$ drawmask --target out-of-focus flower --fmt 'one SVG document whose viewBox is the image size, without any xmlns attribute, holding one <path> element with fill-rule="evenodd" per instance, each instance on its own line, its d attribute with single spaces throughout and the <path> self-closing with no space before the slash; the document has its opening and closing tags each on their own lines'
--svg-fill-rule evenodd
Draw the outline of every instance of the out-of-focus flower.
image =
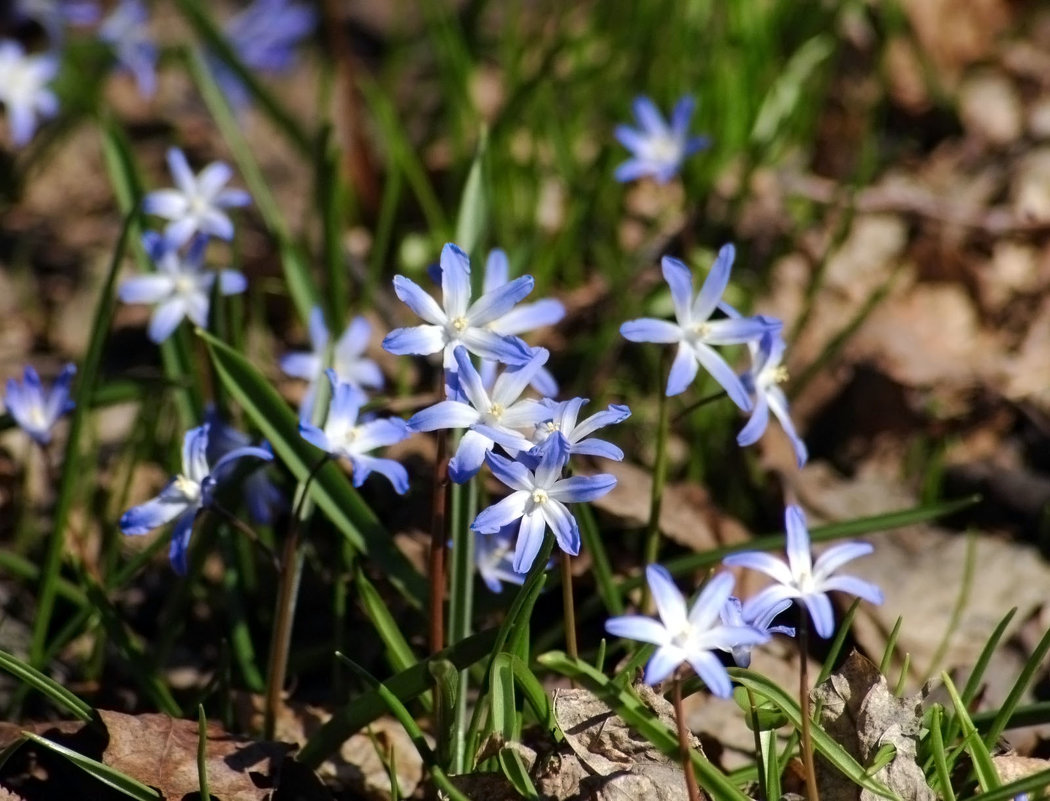
<svg viewBox="0 0 1050 801">
<path fill-rule="evenodd" d="M 317 25 L 317 13 L 310 5 L 286 0 L 255 0 L 227 22 L 223 29 L 229 44 L 245 67 L 254 72 L 276 74 L 287 72 L 295 64 L 295 50 L 304 38 L 310 35 Z M 209 58 L 216 80 L 232 106 L 238 109 L 246 108 L 251 101 L 248 91 L 238 76 L 216 57 Z"/>
<path fill-rule="evenodd" d="M 457 365 L 458 390 L 464 399 L 447 399 L 416 413 L 407 424 L 415 431 L 425 432 L 453 428 L 466 428 L 455 454 L 449 462 L 449 476 L 457 483 L 464 483 L 480 470 L 486 455 L 496 442 L 512 453 L 532 448 L 532 443 L 516 429 L 532 427 L 549 417 L 551 411 L 536 400 L 519 398 L 535 374 L 547 360 L 549 352 L 539 347 L 526 365 L 508 368 L 495 380 L 490 394 L 485 388 L 465 349 L 459 345 L 453 354 Z"/>
<path fill-rule="evenodd" d="M 480 512 L 470 528 L 484 534 L 494 534 L 518 522 L 518 532 L 512 569 L 524 574 L 531 568 L 542 545 L 544 532 L 549 527 L 553 532 L 559 548 L 571 555 L 579 554 L 580 536 L 577 521 L 564 504 L 591 501 L 608 493 L 616 485 L 616 477 L 606 474 L 561 478 L 562 469 L 568 458 L 569 448 L 565 438 L 558 434 L 550 437 L 531 454 L 519 454 L 519 461 L 514 461 L 490 452 L 485 457 L 490 469 L 499 480 L 514 491 L 505 498 Z"/>
<path fill-rule="evenodd" d="M 669 374 L 666 396 L 679 395 L 694 381 L 699 365 L 703 366 L 726 391 L 733 402 L 746 411 L 751 410 L 751 401 L 745 387 L 722 356 L 711 346 L 747 343 L 779 328 L 779 322 L 772 324 L 771 318 L 757 317 L 717 320 L 709 319 L 716 309 L 728 283 L 735 252 L 731 244 L 722 247 L 714 264 L 695 300 L 692 293 L 692 277 L 687 265 L 673 257 L 663 257 L 662 264 L 663 275 L 670 287 L 677 324 L 652 318 L 642 318 L 624 323 L 619 330 L 626 339 L 637 342 L 678 343 L 678 350 Z"/>
<path fill-rule="evenodd" d="M 358 488 L 372 472 L 380 473 L 390 481 L 397 493 L 404 494 L 409 486 L 408 473 L 401 464 L 393 460 L 368 455 L 368 451 L 400 442 L 412 433 L 407 424 L 399 418 L 369 419 L 358 420 L 361 407 L 368 399 L 358 387 L 339 381 L 333 369 L 325 371 L 332 386 L 332 397 L 323 429 L 300 420 L 299 428 L 301 436 L 312 444 L 333 456 L 347 459 L 352 467 L 352 483 Z"/>
<path fill-rule="evenodd" d="M 666 183 L 678 173 L 686 157 L 710 145 L 708 138 L 703 136 L 689 136 L 688 129 L 695 107 L 695 102 L 691 96 L 683 96 L 677 103 L 672 113 L 670 126 L 653 102 L 648 97 L 640 96 L 633 101 L 633 110 L 638 128 L 622 125 L 616 126 L 615 137 L 632 153 L 632 158 L 618 166 L 614 175 L 617 181 L 626 182 L 645 176 L 650 176 L 660 183 Z"/>
<path fill-rule="evenodd" d="M 869 543 L 857 542 L 842 543 L 828 548 L 814 563 L 811 556 L 809 535 L 802 509 L 796 505 L 789 505 L 785 512 L 787 562 L 782 561 L 764 552 L 747 552 L 730 555 L 723 560 L 724 565 L 745 567 L 760 571 L 773 578 L 776 583 L 764 589 L 743 604 L 744 619 L 756 620 L 763 618 L 773 609 L 779 607 L 786 600 L 798 600 L 808 610 L 818 637 L 828 638 L 834 630 L 834 614 L 827 592 L 837 590 L 857 596 L 874 604 L 882 604 L 883 593 L 876 585 L 853 576 L 835 575 L 835 571 L 847 562 L 872 552 L 873 548 Z"/>
<path fill-rule="evenodd" d="M 578 397 L 561 403 L 546 399 L 541 402 L 550 409 L 550 420 L 537 425 L 533 439 L 538 444 L 544 441 L 555 432 L 559 432 L 568 441 L 570 454 L 598 456 L 618 461 L 622 460 L 624 455 L 621 449 L 608 441 L 589 438 L 595 431 L 606 426 L 620 423 L 632 414 L 627 406 L 613 403 L 605 410 L 592 415 L 581 422 L 577 422 L 580 410 L 589 400 Z"/>
<path fill-rule="evenodd" d="M 233 223 L 223 209 L 249 205 L 252 199 L 245 190 L 224 188 L 233 175 L 231 168 L 223 162 L 215 161 L 206 166 L 198 175 L 194 174 L 182 150 L 173 147 L 168 150 L 167 161 L 176 187 L 152 191 L 143 198 L 143 212 L 161 217 L 170 221 L 165 229 L 165 237 L 176 246 L 182 246 L 198 233 L 231 241 L 234 233 Z"/>
<path fill-rule="evenodd" d="M 286 499 L 263 468 L 251 472 L 243 481 L 242 492 L 250 517 L 254 522 L 266 525 L 271 524 L 274 520 L 276 512 L 286 506 Z M 213 407 L 207 411 L 206 421 L 210 428 L 207 457 L 210 463 L 218 462 L 226 454 L 252 445 L 251 437 L 223 421 Z M 235 468 L 233 462 L 225 465 L 215 476 L 218 481 L 223 481 L 227 477 L 222 473 L 232 473 Z M 260 447 L 266 451 L 272 453 L 270 446 L 264 442 Z"/>
<path fill-rule="evenodd" d="M 249 456 L 268 461 L 273 459 L 272 453 L 257 447 L 242 447 L 229 451 L 213 464 L 209 464 L 208 453 L 209 425 L 205 424 L 187 432 L 184 438 L 182 453 L 182 470 L 161 492 L 157 497 L 125 512 L 119 523 L 121 530 L 127 535 L 140 535 L 176 519 L 170 550 L 170 559 L 176 572 L 183 575 L 187 571 L 188 546 L 197 512 L 210 504 L 221 473 L 225 466 L 237 459 Z"/>
<path fill-rule="evenodd" d="M 778 633 L 793 637 L 795 633 L 795 628 L 787 626 L 772 626 L 772 621 L 781 613 L 791 606 L 791 600 L 786 600 L 763 611 L 759 617 L 754 619 L 744 618 L 742 602 L 736 596 L 730 596 L 721 611 L 721 621 L 728 626 L 748 626 L 770 635 Z M 747 668 L 750 664 L 753 645 L 739 645 L 729 650 L 737 667 Z"/>
<path fill-rule="evenodd" d="M 156 305 L 148 326 L 148 337 L 157 344 L 168 338 L 182 320 L 187 316 L 196 326 L 207 326 L 212 285 L 218 276 L 220 293 L 224 295 L 238 294 L 246 290 L 247 282 L 242 273 L 228 269 L 216 271 L 205 270 L 202 265 L 207 239 L 199 236 L 191 242 L 184 255 L 169 241 L 153 231 L 143 235 L 143 244 L 158 270 L 153 274 L 135 276 L 124 281 L 119 287 L 118 296 L 125 303 L 148 304 Z"/>
<path fill-rule="evenodd" d="M 500 335 L 519 336 L 534 329 L 556 324 L 564 317 L 565 307 L 559 300 L 547 298 L 529 303 L 521 303 L 487 325 L 490 330 Z M 487 294 L 504 286 L 509 282 L 509 266 L 506 254 L 502 249 L 493 249 L 487 257 L 483 281 L 483 293 Z M 544 366 L 533 377 L 531 384 L 543 397 L 555 397 L 558 393 L 558 384 L 548 369 Z M 490 386 L 495 376 L 496 362 L 484 358 L 481 363 L 479 372 L 486 387 Z"/>
<path fill-rule="evenodd" d="M 720 614 L 732 592 L 734 580 L 730 573 L 719 573 L 708 582 L 688 611 L 685 599 L 675 585 L 670 573 L 660 565 L 649 565 L 646 569 L 646 578 L 660 617 L 659 621 L 645 616 L 627 615 L 609 619 L 605 626 L 607 633 L 659 646 L 646 666 L 644 682 L 653 685 L 665 680 L 683 663 L 688 663 L 714 694 L 723 698 L 731 696 L 732 688 L 726 669 L 711 650 L 732 651 L 737 648 L 754 646 L 769 641 L 769 634 L 747 625 L 728 625 L 722 622 Z"/>
<path fill-rule="evenodd" d="M 382 344 L 388 352 L 398 355 L 428 355 L 442 351 L 445 370 L 456 370 L 456 362 L 452 352 L 460 345 L 478 356 L 509 364 L 524 364 L 532 358 L 532 351 L 524 342 L 516 337 L 498 334 L 487 327 L 501 318 L 533 289 L 534 282 L 532 276 L 523 276 L 483 295 L 471 304 L 470 264 L 468 256 L 454 244 L 448 243 L 443 248 L 440 261 L 443 307 L 414 282 L 401 275 L 394 277 L 395 294 L 427 323 L 413 327 L 396 329 L 386 336 Z"/>
<path fill-rule="evenodd" d="M 72 410 L 76 404 L 70 397 L 70 386 L 76 371 L 76 366 L 70 363 L 65 366 L 49 391 L 45 391 L 38 374 L 32 366 L 25 366 L 23 381 L 8 378 L 4 400 L 5 407 L 19 426 L 40 446 L 47 446 L 50 442 L 52 429 L 60 417 Z"/>
<path fill-rule="evenodd" d="M 119 67 L 134 76 L 140 94 L 147 98 L 152 97 L 156 88 L 156 66 L 158 55 L 157 48 L 148 30 L 149 11 L 141 0 L 122 0 L 103 21 L 98 32 L 99 38 L 111 46 Z"/>
<path fill-rule="evenodd" d="M 47 34 L 52 46 L 62 42 L 65 25 L 81 26 L 93 24 L 99 17 L 98 3 L 93 0 L 14 0 L 5 16 L 16 24 L 31 20 L 40 25 Z M 4 12 L 0 12 L 0 22 L 5 18 Z"/>
<path fill-rule="evenodd" d="M 382 388 L 383 376 L 378 365 L 372 360 L 364 356 L 371 333 L 371 326 L 362 315 L 354 318 L 336 343 L 331 354 L 332 366 L 339 381 L 361 387 Z M 309 421 L 316 401 L 317 383 L 324 374 L 330 336 L 321 308 L 316 306 L 311 310 L 308 326 L 312 352 L 293 352 L 285 355 L 279 360 L 280 367 L 286 374 L 307 381 L 309 385 L 300 405 L 300 418 Z"/>
<path fill-rule="evenodd" d="M 12 143 L 18 148 L 30 142 L 39 120 L 54 116 L 58 110 L 58 99 L 47 86 L 58 72 L 58 59 L 53 53 L 27 55 L 21 44 L 12 40 L 0 40 L 0 101 L 4 105 Z"/>
<path fill-rule="evenodd" d="M 475 548 L 474 555 L 477 572 L 492 593 L 500 593 L 504 582 L 520 585 L 524 580 L 524 575 L 513 571 L 513 534 L 507 530 L 492 534 L 475 533 Z"/>
</svg>

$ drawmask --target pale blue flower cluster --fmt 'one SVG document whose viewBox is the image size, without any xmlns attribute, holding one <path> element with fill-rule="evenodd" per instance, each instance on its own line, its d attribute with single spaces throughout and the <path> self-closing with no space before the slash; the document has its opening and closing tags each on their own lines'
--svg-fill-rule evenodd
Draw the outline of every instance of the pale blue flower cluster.
<svg viewBox="0 0 1050 801">
<path fill-rule="evenodd" d="M 223 209 L 248 205 L 251 197 L 244 190 L 224 188 L 232 176 L 232 170 L 222 162 L 211 162 L 198 176 L 193 173 L 183 152 L 177 148 L 170 148 L 166 157 L 177 188 L 152 191 L 143 200 L 143 211 L 169 220 L 163 234 L 151 231 L 143 235 L 142 243 L 157 272 L 128 279 L 119 286 L 118 297 L 126 303 L 155 305 L 148 329 L 148 337 L 157 344 L 166 340 L 185 317 L 201 328 L 207 325 L 212 288 L 217 279 L 220 295 L 244 293 L 248 283 L 243 274 L 233 269 L 209 270 L 204 267 L 204 256 L 211 237 L 228 240 L 233 238 L 234 225 Z"/>
<path fill-rule="evenodd" d="M 98 29 L 99 39 L 111 47 L 118 69 L 131 75 L 135 80 L 139 93 L 145 98 L 150 98 L 155 94 L 157 84 L 156 67 L 158 56 L 158 49 L 149 30 L 149 12 L 142 0 L 121 0 L 104 19 Z"/>
<path fill-rule="evenodd" d="M 617 126 L 614 133 L 621 144 L 631 152 L 632 158 L 617 167 L 614 176 L 617 181 L 624 182 L 635 180 L 642 177 L 650 177 L 662 184 L 666 183 L 678 173 L 687 157 L 710 145 L 707 137 L 689 135 L 689 126 L 695 107 L 694 98 L 685 95 L 675 104 L 669 125 L 652 100 L 641 95 L 633 101 L 633 112 L 639 127 L 635 128 L 625 125 Z"/>
<path fill-rule="evenodd" d="M 32 366 L 25 366 L 22 382 L 8 378 L 4 400 L 5 408 L 18 425 L 41 447 L 45 447 L 50 443 L 52 429 L 58 420 L 73 409 L 75 404 L 70 395 L 70 387 L 76 372 L 75 364 L 67 364 L 56 379 L 50 390 L 45 390 L 37 372 Z"/>
<path fill-rule="evenodd" d="M 512 491 L 507 497 L 479 513 L 471 527 L 475 532 L 498 538 L 515 574 L 526 573 L 533 564 L 549 528 L 561 550 L 574 555 L 580 551 L 579 525 L 565 504 L 592 500 L 610 491 L 616 480 L 609 474 L 564 477 L 571 454 L 588 454 L 621 460 L 623 453 L 609 442 L 588 439 L 598 429 L 626 418 L 630 413 L 626 406 L 614 406 L 577 423 L 585 398 L 556 402 L 546 391 L 556 392 L 556 381 L 544 370 L 550 354 L 545 348 L 531 348 L 516 335 L 559 321 L 565 312 L 560 302 L 546 300 L 517 305 L 534 287 L 530 275 L 509 280 L 507 256 L 497 249 L 488 256 L 482 295 L 472 302 L 469 257 L 451 242 L 443 248 L 440 264 L 441 305 L 411 280 L 398 275 L 394 280 L 395 292 L 426 324 L 396 330 L 386 337 L 382 346 L 392 353 L 425 355 L 441 353 L 445 376 L 446 398 L 416 413 L 407 423 L 412 431 L 462 430 L 458 447 L 448 466 L 450 478 L 459 484 L 471 479 L 487 464 L 493 475 Z M 492 568 L 494 546 L 476 550 L 479 573 Z M 542 393 L 540 398 L 522 397 L 530 387 Z M 490 572 L 487 585 L 499 584 Z M 481 360 L 480 370 L 471 359 L 472 354 Z"/>
<path fill-rule="evenodd" d="M 58 111 L 58 99 L 49 86 L 58 72 L 59 64 L 57 56 L 51 52 L 28 54 L 20 43 L 13 40 L 0 39 L 0 101 L 5 109 L 10 139 L 14 147 L 22 147 L 30 141 L 40 121 L 54 116 Z"/>
</svg>

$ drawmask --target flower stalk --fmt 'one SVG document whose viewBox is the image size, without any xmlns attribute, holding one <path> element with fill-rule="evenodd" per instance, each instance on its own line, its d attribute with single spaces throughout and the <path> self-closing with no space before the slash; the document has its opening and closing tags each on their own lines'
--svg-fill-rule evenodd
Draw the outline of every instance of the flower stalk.
<svg viewBox="0 0 1050 801">
<path fill-rule="evenodd" d="M 681 678 L 675 677 L 673 684 L 673 702 L 681 757 L 684 771 L 687 790 L 690 801 L 700 801 L 700 796 L 691 759 L 691 752 L 690 735 L 686 723 L 682 701 Z"/>
</svg>

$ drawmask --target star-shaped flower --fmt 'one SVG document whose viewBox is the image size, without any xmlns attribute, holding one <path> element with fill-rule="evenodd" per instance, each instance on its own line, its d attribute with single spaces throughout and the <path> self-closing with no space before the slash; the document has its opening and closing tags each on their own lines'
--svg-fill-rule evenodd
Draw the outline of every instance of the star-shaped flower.
<svg viewBox="0 0 1050 801">
<path fill-rule="evenodd" d="M 381 370 L 374 361 L 364 356 L 371 334 L 371 325 L 362 315 L 353 319 L 335 344 L 332 354 L 332 366 L 339 381 L 361 387 L 381 388 L 384 382 Z M 311 311 L 308 326 L 312 352 L 295 352 L 287 354 L 280 359 L 280 368 L 288 375 L 308 381 L 309 385 L 300 405 L 300 418 L 310 420 L 315 402 L 318 382 L 324 374 L 330 337 L 321 308 L 316 306 Z"/>
<path fill-rule="evenodd" d="M 209 425 L 205 424 L 187 432 L 184 438 L 182 453 L 182 471 L 152 500 L 128 510 L 120 519 L 120 528 L 126 535 L 140 535 L 176 519 L 170 550 L 170 558 L 176 573 L 186 573 L 188 547 L 195 517 L 200 510 L 210 504 L 223 468 L 236 459 L 250 456 L 266 461 L 272 460 L 273 456 L 269 451 L 256 447 L 243 447 L 230 450 L 213 464 L 209 464 L 208 453 Z"/>
<path fill-rule="evenodd" d="M 681 393 L 693 382 L 700 364 L 708 371 L 742 410 L 750 411 L 751 403 L 747 390 L 723 357 L 712 346 L 745 343 L 759 338 L 770 331 L 779 329 L 779 321 L 774 325 L 765 317 L 713 320 L 709 319 L 716 309 L 728 283 L 735 252 L 733 245 L 727 244 L 721 250 L 699 293 L 693 298 L 691 273 L 684 263 L 672 257 L 663 257 L 662 272 L 670 288 L 677 324 L 652 318 L 642 318 L 624 323 L 619 331 L 627 340 L 638 342 L 678 343 L 678 350 L 669 374 L 666 395 L 673 396 Z"/>
<path fill-rule="evenodd" d="M 397 493 L 404 494 L 409 486 L 408 473 L 401 464 L 393 460 L 369 455 L 369 451 L 399 442 L 413 433 L 407 424 L 399 418 L 359 419 L 360 409 L 368 398 L 359 388 L 339 380 L 334 371 L 330 368 L 325 372 L 332 386 L 332 397 L 323 429 L 301 420 L 299 426 L 301 436 L 312 444 L 333 456 L 348 459 L 352 468 L 352 483 L 359 488 L 373 471 L 389 479 Z"/>
<path fill-rule="evenodd" d="M 36 370 L 31 366 L 25 366 L 23 382 L 8 378 L 4 404 L 16 423 L 41 447 L 50 443 L 52 429 L 59 418 L 73 409 L 76 403 L 70 398 L 70 386 L 76 371 L 75 365 L 67 363 L 49 391 L 45 391 Z"/>
<path fill-rule="evenodd" d="M 855 595 L 874 604 L 882 604 L 883 593 L 876 585 L 853 576 L 835 575 L 835 571 L 847 562 L 872 552 L 873 548 L 869 543 L 857 542 L 842 543 L 828 548 L 814 563 L 811 556 L 809 535 L 802 509 L 796 505 L 789 505 L 785 513 L 787 562 L 782 561 L 764 552 L 747 552 L 730 555 L 723 560 L 724 565 L 745 567 L 760 571 L 773 578 L 775 582 L 744 603 L 743 614 L 745 619 L 755 620 L 763 617 L 786 600 L 797 600 L 808 610 L 818 637 L 828 638 L 834 630 L 834 614 L 827 592 L 836 590 Z"/>
<path fill-rule="evenodd" d="M 620 448 L 607 441 L 589 437 L 598 429 L 621 422 L 631 415 L 630 409 L 624 404 L 610 404 L 606 410 L 598 412 L 578 423 L 579 412 L 589 399 L 578 397 L 559 403 L 546 398 L 541 402 L 549 409 L 550 419 L 537 425 L 533 439 L 537 444 L 544 441 L 555 432 L 559 432 L 568 441 L 570 454 L 598 456 L 622 462 L 624 454 Z"/>
<path fill-rule="evenodd" d="M 761 615 L 755 619 L 746 618 L 743 613 L 743 606 L 740 600 L 734 596 L 730 596 L 721 611 L 721 621 L 728 626 L 748 626 L 771 635 L 777 632 L 793 638 L 796 630 L 792 627 L 780 625 L 776 626 L 771 625 L 774 619 L 781 613 L 791 606 L 791 600 L 786 600 L 763 611 Z M 729 650 L 737 666 L 743 668 L 749 667 L 753 645 L 739 645 Z"/>
<path fill-rule="evenodd" d="M 152 97 L 156 88 L 156 66 L 158 55 L 157 48 L 148 29 L 148 10 L 141 0 L 122 0 L 103 21 L 98 32 L 99 38 L 111 46 L 119 67 L 134 76 L 140 94 L 146 98 Z"/>
<path fill-rule="evenodd" d="M 644 616 L 630 615 L 611 618 L 606 623 L 606 631 L 612 635 L 658 645 L 646 668 L 644 682 L 653 686 L 665 680 L 683 663 L 688 663 L 714 694 L 724 698 L 731 694 L 732 686 L 726 669 L 711 651 L 753 646 L 770 640 L 768 634 L 746 625 L 727 625 L 721 622 L 720 614 L 732 592 L 734 580 L 730 573 L 719 573 L 710 579 L 688 611 L 685 599 L 675 585 L 670 573 L 660 565 L 649 565 L 646 569 L 646 578 L 660 617 L 659 621 Z"/>
<path fill-rule="evenodd" d="M 143 244 L 158 270 L 154 274 L 135 276 L 124 281 L 119 287 L 118 296 L 124 303 L 156 304 L 148 329 L 148 337 L 157 344 L 168 338 L 182 320 L 187 316 L 196 326 L 207 326 L 212 285 L 218 276 L 220 293 L 224 295 L 239 294 L 246 289 L 246 279 L 240 272 L 227 269 L 216 271 L 205 270 L 202 265 L 207 239 L 198 236 L 190 245 L 185 254 L 180 253 L 171 242 L 154 232 L 148 232 L 143 237 Z"/>
<path fill-rule="evenodd" d="M 608 493 L 616 485 L 616 477 L 606 474 L 561 478 L 562 470 L 568 458 L 568 444 L 561 435 L 553 435 L 532 454 L 519 454 L 519 461 L 513 461 L 489 451 L 485 459 L 495 476 L 514 491 L 504 499 L 480 512 L 470 528 L 483 534 L 495 534 L 511 524 L 518 523 L 518 535 L 514 555 L 513 570 L 523 574 L 530 569 L 542 544 L 545 530 L 549 527 L 553 532 L 558 545 L 563 551 L 571 555 L 579 554 L 580 536 L 577 521 L 566 507 L 566 503 L 591 501 Z"/>
<path fill-rule="evenodd" d="M 143 212 L 161 217 L 170 221 L 165 229 L 165 237 L 177 247 L 181 247 L 197 233 L 231 241 L 234 231 L 233 223 L 223 209 L 249 205 L 252 199 L 245 190 L 224 188 L 234 173 L 225 162 L 215 161 L 205 167 L 198 176 L 194 174 L 182 150 L 173 147 L 168 150 L 167 160 L 176 188 L 161 189 L 148 193 L 143 200 Z"/>
<path fill-rule="evenodd" d="M 672 113 L 670 126 L 653 102 L 648 97 L 640 96 L 634 100 L 633 111 L 639 128 L 622 125 L 616 127 L 615 136 L 632 154 L 632 158 L 618 166 L 614 176 L 617 181 L 626 182 L 648 175 L 663 185 L 678 173 L 685 158 L 709 145 L 709 138 L 701 136 L 689 136 L 688 129 L 695 106 L 693 98 L 687 95 L 679 99 Z"/>
<path fill-rule="evenodd" d="M 54 116 L 58 110 L 58 99 L 48 86 L 57 73 L 59 65 L 57 57 L 51 53 L 27 55 L 22 45 L 15 40 L 0 40 L 0 101 L 4 105 L 12 143 L 17 147 L 23 146 L 31 140 L 39 120 Z"/>
<path fill-rule="evenodd" d="M 517 337 L 497 334 L 487 326 L 503 317 L 512 307 L 532 290 L 534 283 L 532 276 L 523 276 L 483 295 L 471 304 L 470 264 L 467 255 L 454 244 L 448 243 L 443 248 L 440 261 L 443 307 L 411 280 L 403 276 L 396 276 L 394 280 L 395 294 L 424 320 L 427 324 L 393 330 L 381 343 L 386 350 L 397 355 L 427 355 L 442 351 L 445 370 L 456 370 L 456 364 L 453 352 L 459 344 L 478 356 L 510 364 L 523 364 L 532 358 L 532 350 Z"/>
</svg>

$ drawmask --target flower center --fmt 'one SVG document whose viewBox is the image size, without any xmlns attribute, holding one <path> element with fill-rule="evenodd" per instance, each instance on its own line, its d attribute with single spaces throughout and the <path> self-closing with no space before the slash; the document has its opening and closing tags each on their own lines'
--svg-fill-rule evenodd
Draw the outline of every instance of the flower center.
<svg viewBox="0 0 1050 801">
<path fill-rule="evenodd" d="M 772 382 L 777 384 L 786 383 L 789 379 L 789 373 L 786 367 L 781 365 L 773 369 L 771 378 Z"/>
<path fill-rule="evenodd" d="M 669 136 L 658 136 L 649 139 L 649 156 L 654 161 L 664 163 L 675 163 L 680 157 L 680 148 L 677 140 Z"/>
<path fill-rule="evenodd" d="M 455 334 L 462 334 L 468 326 L 468 320 L 463 316 L 458 316 L 451 321 L 450 327 Z"/>
<path fill-rule="evenodd" d="M 553 421 L 549 421 L 545 423 L 545 427 L 548 434 L 550 434 L 560 430 L 559 424 Z"/>
<path fill-rule="evenodd" d="M 39 405 L 35 405 L 30 408 L 28 415 L 28 421 L 31 427 L 42 430 L 46 430 L 49 426 L 48 421 L 43 408 Z"/>
<path fill-rule="evenodd" d="M 195 194 L 189 198 L 188 204 L 190 215 L 199 217 L 204 215 L 208 210 L 210 205 L 207 198 L 201 195 Z"/>
<path fill-rule="evenodd" d="M 505 411 L 505 407 L 499 403 L 492 403 L 492 404 L 489 410 L 489 414 L 494 421 L 499 422 L 501 419 Z"/>
<path fill-rule="evenodd" d="M 711 333 L 711 326 L 707 321 L 694 324 L 690 327 L 689 332 L 694 338 L 702 340 L 707 338 Z"/>
<path fill-rule="evenodd" d="M 356 426 L 348 427 L 343 435 L 343 440 L 346 445 L 351 445 L 358 440 L 360 433 L 360 428 Z"/>
<path fill-rule="evenodd" d="M 189 274 L 183 273 L 176 276 L 174 280 L 174 294 L 184 296 L 195 294 L 197 290 L 197 284 L 193 276 Z"/>
<path fill-rule="evenodd" d="M 536 488 L 532 492 L 531 499 L 534 504 L 539 505 L 545 504 L 548 500 L 548 493 L 543 489 Z"/>
<path fill-rule="evenodd" d="M 194 502 L 200 498 L 201 494 L 201 488 L 200 484 L 181 474 L 175 477 L 174 484 L 176 489 L 185 497 L 187 501 Z"/>
</svg>

